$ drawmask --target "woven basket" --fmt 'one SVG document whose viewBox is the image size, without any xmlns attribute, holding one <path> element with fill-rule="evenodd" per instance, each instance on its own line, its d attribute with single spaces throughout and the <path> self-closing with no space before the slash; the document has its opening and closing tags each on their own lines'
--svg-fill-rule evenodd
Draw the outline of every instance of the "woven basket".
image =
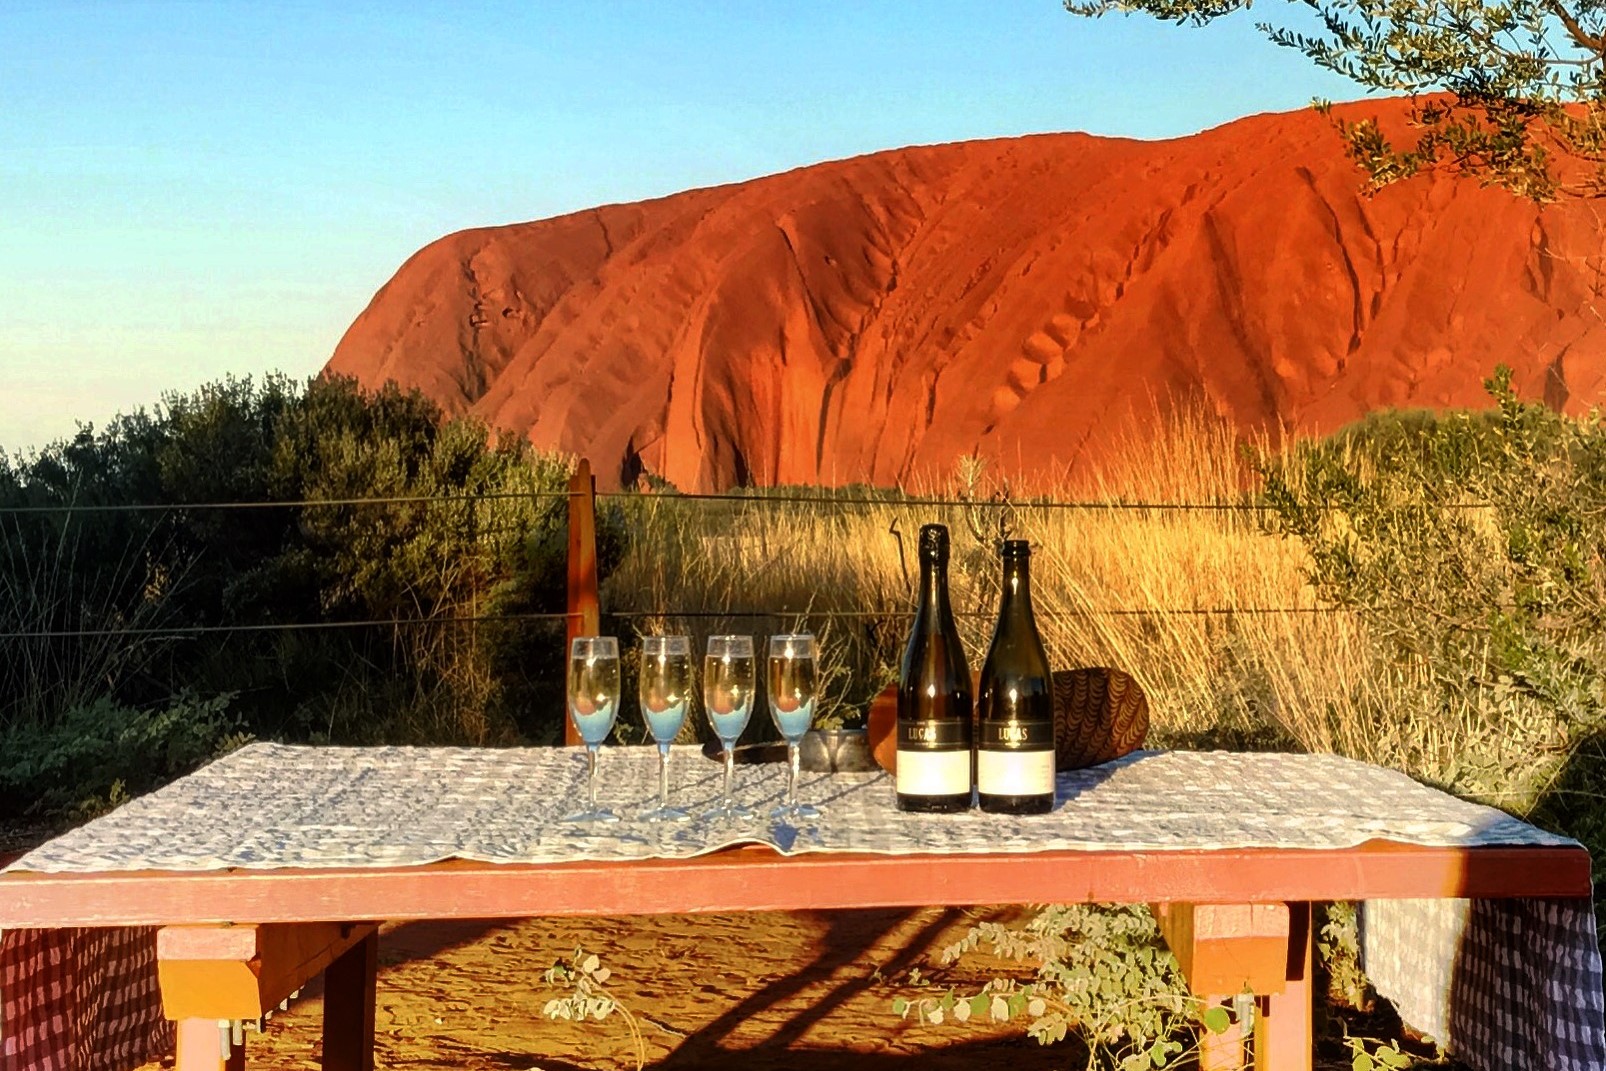
<svg viewBox="0 0 1606 1071">
<path fill-rule="evenodd" d="M 1082 768 L 1110 761 L 1142 747 L 1149 727 L 1149 705 L 1143 690 L 1132 676 L 1120 670 L 1103 666 L 1053 672 L 1051 676 L 1056 718 L 1056 768 L 1061 770 Z M 868 715 L 868 736 L 877 763 L 891 772 L 896 764 L 895 740 L 897 684 L 891 684 L 873 699 Z"/>
</svg>

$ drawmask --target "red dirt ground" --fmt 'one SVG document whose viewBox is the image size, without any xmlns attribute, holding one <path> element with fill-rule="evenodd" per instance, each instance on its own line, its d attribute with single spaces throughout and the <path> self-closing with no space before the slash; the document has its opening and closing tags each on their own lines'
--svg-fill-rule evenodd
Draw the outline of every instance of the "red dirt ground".
<svg viewBox="0 0 1606 1071">
<path fill-rule="evenodd" d="M 1076 1050 L 1062 1046 L 1045 1049 L 1003 1024 L 927 1026 L 892 1013 L 891 999 L 920 992 L 906 984 L 908 968 L 918 966 L 948 983 L 976 985 L 1006 967 L 984 958 L 944 973 L 926 957 L 961 933 L 973 917 L 1014 918 L 1020 909 L 930 909 L 654 917 L 602 920 L 543 918 L 505 922 L 418 923 L 387 926 L 381 937 L 376 1066 L 430 1071 L 634 1069 L 634 1047 L 621 1017 L 579 1024 L 546 1020 L 541 1007 L 559 992 L 541 981 L 544 970 L 582 945 L 614 972 L 607 985 L 641 1022 L 649 1066 L 763 1071 L 808 1068 L 866 1071 L 901 1066 L 944 1071 L 1007 1065 L 1019 1071 L 1064 1067 L 1076 1061 Z M 248 1033 L 248 1066 L 266 1071 L 298 1071 L 319 1066 L 321 999 L 311 990 L 260 1037 Z"/>
</svg>

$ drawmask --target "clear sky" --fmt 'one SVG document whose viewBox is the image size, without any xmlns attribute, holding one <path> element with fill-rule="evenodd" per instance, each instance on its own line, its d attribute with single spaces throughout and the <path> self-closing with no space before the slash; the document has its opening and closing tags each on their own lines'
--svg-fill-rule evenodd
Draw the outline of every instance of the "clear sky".
<svg viewBox="0 0 1606 1071">
<path fill-rule="evenodd" d="M 445 233 L 753 177 L 818 161 L 911 144 L 1072 129 L 1155 138 L 1185 134 L 1244 115 L 1360 95 L 1352 87 L 1263 40 L 1244 17 L 1196 31 L 1134 18 L 1077 19 L 1052 0 L 819 0 L 812 3 L 572 0 L 440 3 L 0 0 L 0 449 L 30 448 L 227 373 L 315 373 L 365 303 L 412 251 Z"/>
</svg>

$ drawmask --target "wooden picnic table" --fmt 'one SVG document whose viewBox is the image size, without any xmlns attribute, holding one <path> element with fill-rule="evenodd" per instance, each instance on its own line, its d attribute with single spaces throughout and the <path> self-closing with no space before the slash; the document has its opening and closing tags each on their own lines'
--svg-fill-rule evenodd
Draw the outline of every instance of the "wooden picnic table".
<svg viewBox="0 0 1606 1071">
<path fill-rule="evenodd" d="M 1036 851 L 1013 843 L 992 851 L 885 854 L 850 850 L 784 854 L 764 845 L 733 846 L 684 858 L 581 859 L 531 862 L 449 859 L 388 865 L 280 865 L 271 859 L 217 869 L 14 869 L 0 874 L 0 928 L 158 927 L 157 952 L 163 1012 L 177 1023 L 178 1071 L 219 1071 L 244 1067 L 244 1047 L 228 1044 L 228 1023 L 259 1018 L 320 973 L 325 979 L 324 1067 L 348 1071 L 372 1069 L 378 923 L 383 920 L 580 916 L 1052 902 L 1149 902 L 1196 993 L 1221 1000 L 1248 989 L 1255 994 L 1254 1066 L 1275 1071 L 1309 1069 L 1312 1055 L 1311 904 L 1320 901 L 1439 898 L 1564 900 L 1590 907 L 1590 864 L 1586 850 L 1572 843 L 1429 845 L 1375 838 L 1342 847 L 1080 848 Z M 1215 1040 L 1204 1062 L 1233 1067 L 1236 1058 Z"/>
</svg>

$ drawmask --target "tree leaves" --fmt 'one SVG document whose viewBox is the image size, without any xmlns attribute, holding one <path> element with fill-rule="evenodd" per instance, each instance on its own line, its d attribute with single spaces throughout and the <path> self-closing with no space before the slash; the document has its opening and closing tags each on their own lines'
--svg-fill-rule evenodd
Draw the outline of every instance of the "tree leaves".
<svg viewBox="0 0 1606 1071">
<path fill-rule="evenodd" d="M 1398 144 L 1385 135 L 1375 120 L 1333 120 L 1351 157 L 1378 187 L 1436 168 L 1464 173 L 1523 197 L 1543 201 L 1564 193 L 1599 195 L 1606 189 L 1606 12 L 1595 0 L 1311 0 L 1292 6 L 1301 13 L 1290 22 L 1257 24 L 1265 37 L 1370 90 L 1413 95 L 1408 124 L 1415 139 Z M 1182 25 L 1201 25 L 1250 5 L 1246 0 L 1067 0 L 1066 10 L 1082 16 L 1139 12 Z"/>
</svg>

